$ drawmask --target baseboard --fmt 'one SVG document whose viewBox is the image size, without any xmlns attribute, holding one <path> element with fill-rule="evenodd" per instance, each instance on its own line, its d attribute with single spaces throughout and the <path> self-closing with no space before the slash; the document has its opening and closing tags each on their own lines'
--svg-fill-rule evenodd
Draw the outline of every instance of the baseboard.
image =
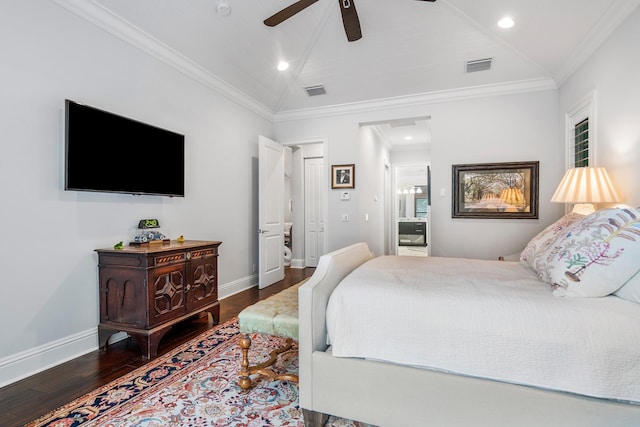
<svg viewBox="0 0 640 427">
<path fill-rule="evenodd" d="M 304 259 L 292 259 L 291 261 L 290 268 L 294 268 L 299 269 L 305 268 L 305 263 Z"/>
<path fill-rule="evenodd" d="M 222 299 L 243 291 L 257 285 L 258 281 L 258 275 L 254 274 L 237 280 L 223 284 L 218 286 L 218 298 Z"/>
<path fill-rule="evenodd" d="M 98 326 L 63 338 L 10 356 L 0 359 L 0 388 L 41 372 L 98 349 Z M 219 300 L 257 285 L 257 275 L 251 275 L 219 286 Z M 127 333 L 118 333 L 109 338 L 111 343 L 127 337 Z"/>
<path fill-rule="evenodd" d="M 6 357 L 0 360 L 0 388 L 4 386 L 36 374 L 98 349 L 98 336 L 97 327 L 95 327 L 31 349 Z"/>
</svg>

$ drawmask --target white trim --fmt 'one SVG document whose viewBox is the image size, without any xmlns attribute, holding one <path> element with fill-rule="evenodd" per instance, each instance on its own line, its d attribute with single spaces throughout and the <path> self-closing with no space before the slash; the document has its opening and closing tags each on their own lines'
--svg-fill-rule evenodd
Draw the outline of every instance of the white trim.
<svg viewBox="0 0 640 427">
<path fill-rule="evenodd" d="M 615 0 L 585 39 L 572 54 L 561 69 L 556 75 L 556 82 L 551 78 L 543 78 L 440 91 L 390 98 L 335 105 L 323 107 L 276 112 L 244 93 L 235 88 L 191 60 L 187 58 L 93 0 L 49 0 L 168 65 L 196 81 L 213 90 L 266 119 L 275 122 L 307 118 L 324 117 L 351 113 L 372 111 L 416 105 L 519 93 L 525 92 L 557 89 L 636 8 L 640 4 L 640 0 Z M 455 11 L 454 6 L 448 5 Z M 512 51 L 519 52 L 511 47 Z"/>
<path fill-rule="evenodd" d="M 71 360 L 98 349 L 98 332 L 97 327 L 95 327 L 15 354 L 4 358 L 0 360 L 0 388 L 46 370 Z"/>
<path fill-rule="evenodd" d="M 565 163 L 566 169 L 574 167 L 574 137 L 575 125 L 586 118 L 589 118 L 589 166 L 596 166 L 597 158 L 597 117 L 596 113 L 597 97 L 597 91 L 593 90 L 581 99 L 570 111 L 565 114 Z"/>
<path fill-rule="evenodd" d="M 589 32 L 586 36 L 568 57 L 564 63 L 555 74 L 555 79 L 559 87 L 562 86 L 571 75 L 580 68 L 583 64 L 596 50 L 621 24 L 640 4 L 640 0 L 615 0 Z"/>
<path fill-rule="evenodd" d="M 264 118 L 273 122 L 307 118 L 334 116 L 346 113 L 373 111 L 429 103 L 442 102 L 533 91 L 558 89 L 552 78 L 544 78 L 432 92 L 420 94 L 329 106 L 316 108 L 285 111 L 277 113 L 248 95 L 235 88 L 199 65 L 114 13 L 94 0 L 49 0 L 138 49 L 161 61 L 169 66 Z"/>
<path fill-rule="evenodd" d="M 196 81 L 213 90 L 266 119 L 271 121 L 274 113 L 268 108 L 251 97 L 235 88 L 199 65 L 171 48 L 149 34 L 125 20 L 108 9 L 92 0 L 50 0 L 55 3 L 91 23 L 166 64 Z"/>
<path fill-rule="evenodd" d="M 0 388 L 8 385 L 94 351 L 98 350 L 98 328 L 94 327 L 33 348 L 0 359 Z M 253 275 L 218 286 L 219 300 L 255 286 L 257 282 L 257 275 Z M 110 338 L 110 342 L 118 341 L 117 333 Z M 126 334 L 123 333 L 120 339 L 126 338 Z"/>
<path fill-rule="evenodd" d="M 258 281 L 258 274 L 254 274 L 241 278 L 218 286 L 218 299 L 220 300 L 243 291 L 247 289 L 251 288 L 257 285 Z"/>
<path fill-rule="evenodd" d="M 290 268 L 301 269 L 305 268 L 305 260 L 303 259 L 292 259 Z"/>
<path fill-rule="evenodd" d="M 302 119 L 327 117 L 355 113 L 367 112 L 392 109 L 418 105 L 465 100 L 483 97 L 506 95 L 536 91 L 555 90 L 559 88 L 551 78 L 542 78 L 513 82 L 463 88 L 440 91 L 397 97 L 344 104 L 308 109 L 292 110 L 275 113 L 274 123 Z"/>
</svg>

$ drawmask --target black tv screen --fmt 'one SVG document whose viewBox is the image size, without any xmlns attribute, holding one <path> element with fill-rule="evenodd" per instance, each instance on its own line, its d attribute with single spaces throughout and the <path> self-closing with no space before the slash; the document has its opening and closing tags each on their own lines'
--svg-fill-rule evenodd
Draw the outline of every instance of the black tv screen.
<svg viewBox="0 0 640 427">
<path fill-rule="evenodd" d="M 184 135 L 160 128 L 66 99 L 65 104 L 65 163 L 65 190 L 124 193 L 146 195 L 184 196 Z"/>
</svg>

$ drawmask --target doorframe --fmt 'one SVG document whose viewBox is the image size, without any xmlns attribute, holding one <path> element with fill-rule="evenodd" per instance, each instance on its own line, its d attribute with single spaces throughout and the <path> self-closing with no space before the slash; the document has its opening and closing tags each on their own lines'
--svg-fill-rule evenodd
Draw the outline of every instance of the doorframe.
<svg viewBox="0 0 640 427">
<path fill-rule="evenodd" d="M 296 139 L 279 142 L 284 146 L 293 147 L 314 144 L 322 144 L 322 155 L 324 160 L 325 176 L 330 177 L 329 169 L 330 169 L 328 158 L 329 146 L 327 137 L 317 137 L 315 138 L 310 138 Z M 296 252 L 296 244 L 293 245 L 293 253 L 290 268 L 305 268 L 305 247 L 304 245 L 306 236 L 302 232 L 303 238 L 301 247 Z M 329 200 L 328 183 L 324 183 L 323 190 L 325 193 L 325 202 L 323 208 L 325 221 L 324 240 L 323 244 L 326 251 L 328 247 L 329 235 L 330 231 L 329 222 L 329 208 L 328 210 Z M 304 197 L 306 197 L 304 189 L 304 172 L 301 176 L 298 177 L 294 175 L 290 178 L 302 181 L 302 200 L 299 204 L 304 211 Z M 304 230 L 304 214 L 302 214 L 303 220 L 299 225 L 295 221 L 293 226 Z M 294 255 L 299 254 L 301 249 L 302 256 L 297 257 Z M 294 202 L 294 210 L 297 208 Z M 296 235 L 294 230 L 294 236 Z"/>
<path fill-rule="evenodd" d="M 421 166 L 431 167 L 431 161 L 425 161 L 423 162 L 395 162 L 391 164 L 391 187 L 392 211 L 390 229 L 390 234 L 391 236 L 388 249 L 390 254 L 397 255 L 398 251 L 398 236 L 399 210 L 397 193 L 398 187 L 397 176 L 398 168 L 407 167 L 423 167 Z M 431 204 L 434 200 L 430 200 L 429 209 L 426 220 L 427 232 L 427 254 L 431 257 Z M 430 187 L 429 176 L 428 172 L 426 178 L 426 184 Z"/>
</svg>

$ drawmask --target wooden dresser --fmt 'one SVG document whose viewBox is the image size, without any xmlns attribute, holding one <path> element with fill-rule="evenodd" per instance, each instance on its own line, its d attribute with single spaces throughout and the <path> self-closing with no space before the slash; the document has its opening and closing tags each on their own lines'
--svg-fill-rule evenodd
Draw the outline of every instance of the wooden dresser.
<svg viewBox="0 0 640 427">
<path fill-rule="evenodd" d="M 159 342 L 172 325 L 203 312 L 210 313 L 215 324 L 219 321 L 218 283 L 217 257 L 220 241 L 204 241 L 186 240 L 182 242 L 172 241 L 168 243 L 137 246 L 127 246 L 122 249 L 96 249 L 99 261 L 99 295 L 100 307 L 99 346 L 104 349 L 110 336 L 123 330 L 136 339 L 142 350 L 143 358 L 156 357 Z"/>
</svg>

